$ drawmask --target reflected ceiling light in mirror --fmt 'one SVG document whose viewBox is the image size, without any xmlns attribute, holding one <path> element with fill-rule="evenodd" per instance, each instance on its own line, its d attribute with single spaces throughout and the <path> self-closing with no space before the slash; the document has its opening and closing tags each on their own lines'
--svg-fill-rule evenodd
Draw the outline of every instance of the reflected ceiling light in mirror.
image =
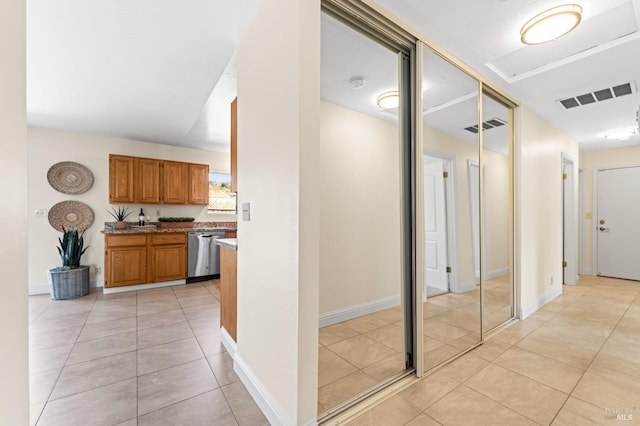
<svg viewBox="0 0 640 426">
<path fill-rule="evenodd" d="M 603 134 L 606 139 L 617 140 L 627 140 L 637 133 L 638 128 L 634 127 L 627 127 L 629 128 L 624 128 L 612 130 Z"/>
<path fill-rule="evenodd" d="M 525 23 L 520 32 L 522 43 L 531 45 L 544 43 L 558 38 L 570 32 L 581 22 L 582 14 L 582 6 L 575 4 L 565 4 L 547 10 L 537 15 Z"/>
<path fill-rule="evenodd" d="M 388 109 L 397 108 L 399 105 L 399 96 L 398 91 L 390 91 L 382 93 L 378 96 L 376 102 L 379 107 L 383 109 Z"/>
</svg>

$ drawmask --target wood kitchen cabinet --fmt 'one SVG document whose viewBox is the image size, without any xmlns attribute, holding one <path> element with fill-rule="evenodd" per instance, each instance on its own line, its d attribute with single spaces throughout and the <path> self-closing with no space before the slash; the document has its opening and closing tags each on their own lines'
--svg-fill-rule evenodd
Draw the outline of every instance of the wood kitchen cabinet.
<svg viewBox="0 0 640 426">
<path fill-rule="evenodd" d="M 188 204 L 194 204 L 209 205 L 209 166 L 207 165 L 188 163 L 189 188 L 188 193 L 189 197 Z"/>
<path fill-rule="evenodd" d="M 208 177 L 209 165 L 145 158 L 109 154 L 109 203 L 180 204 L 208 204 L 208 192 L 209 188 Z"/>
<path fill-rule="evenodd" d="M 237 343 L 237 251 L 224 246 L 220 246 L 220 291 L 221 325 L 233 339 Z"/>
<path fill-rule="evenodd" d="M 149 245 L 150 273 L 149 282 L 158 282 L 178 280 L 186 278 L 186 274 L 187 260 L 186 256 L 187 252 L 187 237 L 186 233 L 154 234 L 149 236 L 150 241 Z"/>
<path fill-rule="evenodd" d="M 105 284 L 106 288 L 186 279 L 187 257 L 187 234 L 183 232 L 178 233 L 163 233 L 127 235 L 117 235 L 109 234 L 105 235 Z"/>
<path fill-rule="evenodd" d="M 135 202 L 135 196 L 134 192 L 135 184 L 134 176 L 135 162 L 135 158 L 131 157 L 116 155 L 109 155 L 109 203 L 131 203 Z"/>
<path fill-rule="evenodd" d="M 237 126 L 238 122 L 237 109 L 237 97 L 231 102 L 231 122 L 230 149 L 230 164 L 231 186 L 231 192 L 238 193 L 237 184 Z"/>
<path fill-rule="evenodd" d="M 104 286 L 108 288 L 113 287 L 141 284 L 146 282 L 147 272 L 146 268 L 147 262 L 147 244 L 145 235 L 106 235 L 105 240 L 105 281 Z"/>
<path fill-rule="evenodd" d="M 136 201 L 140 203 L 160 203 L 160 189 L 161 167 L 161 160 L 142 158 L 136 158 L 135 164 L 136 184 Z"/>
</svg>

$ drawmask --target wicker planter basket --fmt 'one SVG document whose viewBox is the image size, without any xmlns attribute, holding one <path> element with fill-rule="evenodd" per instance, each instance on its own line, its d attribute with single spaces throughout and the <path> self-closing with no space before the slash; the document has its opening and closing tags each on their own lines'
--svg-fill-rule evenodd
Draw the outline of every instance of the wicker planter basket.
<svg viewBox="0 0 640 426">
<path fill-rule="evenodd" d="M 64 270 L 57 270 L 53 269 L 48 271 L 48 281 L 51 297 L 52 299 L 57 300 L 70 299 L 80 297 L 89 294 L 90 270 L 90 266 L 80 266 L 79 268 Z"/>
<path fill-rule="evenodd" d="M 160 226 L 160 228 L 165 228 L 163 229 L 170 228 L 193 228 L 194 226 L 194 222 L 159 222 Z"/>
</svg>

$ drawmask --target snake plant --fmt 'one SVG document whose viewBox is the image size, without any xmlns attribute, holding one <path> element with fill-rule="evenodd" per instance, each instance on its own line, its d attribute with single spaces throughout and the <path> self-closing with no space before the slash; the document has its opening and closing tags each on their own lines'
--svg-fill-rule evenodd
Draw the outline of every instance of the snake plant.
<svg viewBox="0 0 640 426">
<path fill-rule="evenodd" d="M 61 257 L 62 265 L 62 269 L 68 269 L 80 267 L 80 263 L 81 257 L 87 249 L 89 247 L 83 247 L 84 243 L 83 236 L 84 232 L 80 234 L 76 229 L 66 230 L 63 226 L 63 236 L 58 238 L 59 242 L 57 249 Z"/>
</svg>

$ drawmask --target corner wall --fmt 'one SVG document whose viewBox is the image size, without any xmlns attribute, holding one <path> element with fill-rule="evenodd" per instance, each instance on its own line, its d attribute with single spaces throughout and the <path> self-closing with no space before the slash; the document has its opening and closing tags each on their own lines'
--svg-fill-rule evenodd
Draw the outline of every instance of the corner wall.
<svg viewBox="0 0 640 426">
<path fill-rule="evenodd" d="M 302 425 L 314 422 L 317 413 L 318 259 L 319 254 L 318 175 L 318 133 L 320 93 L 320 4 L 318 0 L 266 0 L 238 47 L 238 195 L 240 203 L 249 202 L 251 207 L 251 221 L 238 221 L 238 324 L 235 369 L 271 423 L 281 425 Z"/>
<path fill-rule="evenodd" d="M 0 299 L 0 331 L 3 339 L 0 354 L 0 423 L 8 425 L 29 425 L 28 326 L 27 287 L 27 152 L 26 129 L 26 16 L 24 0 L 8 0 L 0 3 L 0 56 L 3 62 L 0 70 L 0 125 L 2 131 L 0 163 L 0 179 L 3 183 L 2 198 L 0 205 L 0 255 L 2 295 Z"/>
<path fill-rule="evenodd" d="M 634 166 L 640 165 L 640 146 L 633 146 L 630 147 L 605 150 L 581 152 L 580 168 L 583 169 L 584 188 L 584 192 L 580 195 L 583 199 L 585 213 L 589 213 L 594 214 L 593 207 L 593 169 L 635 165 Z M 588 219 L 584 218 L 584 227 L 582 230 L 584 238 L 583 242 L 584 246 L 584 268 L 588 274 L 596 274 L 593 264 L 593 236 L 594 224 L 593 219 Z"/>
<path fill-rule="evenodd" d="M 199 163 L 208 163 L 211 171 L 229 172 L 230 161 L 228 153 L 210 152 L 140 141 L 49 129 L 30 127 L 28 131 L 28 177 L 29 187 L 27 212 L 29 249 L 28 253 L 29 289 L 31 294 L 48 293 L 47 280 L 47 270 L 60 265 L 60 259 L 56 250 L 57 239 L 61 234 L 49 224 L 47 216 L 36 216 L 35 211 L 39 209 L 48 210 L 59 201 L 72 200 L 87 204 L 94 213 L 94 221 L 85 234 L 85 245 L 89 247 L 82 259 L 83 264 L 93 265 L 91 273 L 92 285 L 102 286 L 104 282 L 104 236 L 100 231 L 104 229 L 104 222 L 114 221 L 108 212 L 111 208 L 108 198 L 109 173 L 108 158 L 109 153 Z M 54 164 L 61 161 L 74 161 L 84 165 L 92 172 L 94 180 L 91 188 L 86 193 L 75 195 L 64 194 L 50 187 L 47 178 L 47 171 Z M 128 220 L 135 221 L 141 207 L 151 220 L 157 220 L 156 210 L 160 209 L 162 216 L 193 216 L 198 221 L 235 221 L 235 215 L 209 214 L 205 206 L 125 204 L 132 212 Z M 100 273 L 95 274 L 95 266 L 100 267 Z"/>
<path fill-rule="evenodd" d="M 520 303 L 521 317 L 525 318 L 543 305 L 562 293 L 563 214 L 562 209 L 562 152 L 575 159 L 574 181 L 578 183 L 579 151 L 577 143 L 525 106 L 516 109 L 516 195 L 517 249 L 516 257 L 520 287 Z M 578 208 L 574 219 L 577 248 Z M 578 205 L 578 186 L 575 184 L 574 205 Z"/>
</svg>

